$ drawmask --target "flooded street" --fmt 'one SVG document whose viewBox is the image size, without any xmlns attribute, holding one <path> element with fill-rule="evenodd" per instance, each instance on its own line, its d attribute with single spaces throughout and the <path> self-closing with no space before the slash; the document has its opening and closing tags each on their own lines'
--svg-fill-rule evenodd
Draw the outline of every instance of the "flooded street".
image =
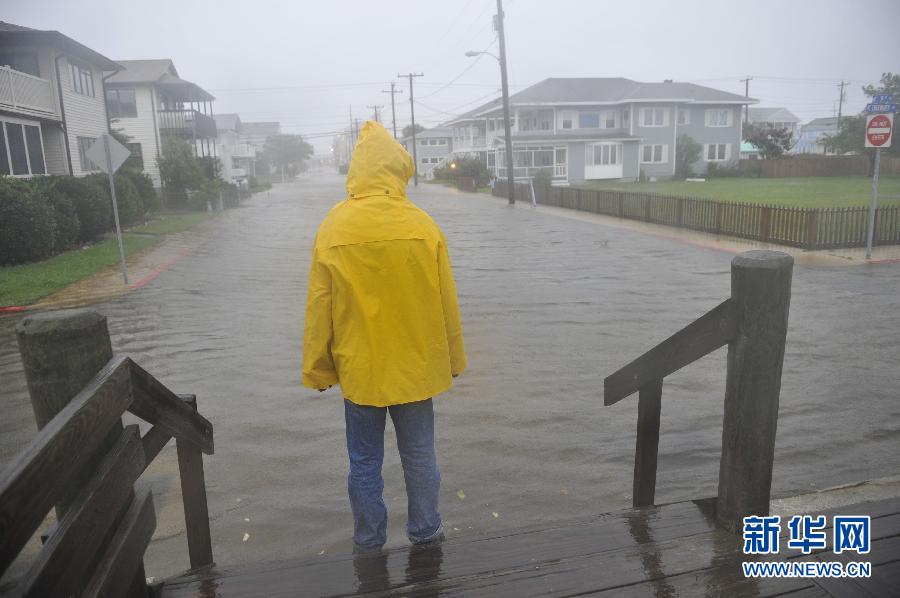
<svg viewBox="0 0 900 598">
<path fill-rule="evenodd" d="M 470 367 L 452 390 L 436 400 L 438 457 L 443 479 L 441 511 L 450 537 L 630 507 L 637 402 L 634 397 L 607 409 L 602 404 L 603 378 L 728 297 L 730 254 L 544 212 L 520 204 L 512 210 L 501 200 L 424 184 L 409 193 L 440 225 L 447 236 L 457 282 Z M 212 238 L 141 290 L 95 307 L 108 317 L 115 352 L 129 355 L 176 392 L 197 394 L 199 411 L 214 424 L 216 453 L 205 461 L 214 555 L 220 565 L 348 550 L 352 526 L 346 491 L 347 462 L 340 390 L 320 394 L 300 387 L 300 355 L 310 249 L 317 226 L 333 203 L 343 197 L 342 177 L 316 174 L 304 181 L 278 186 L 223 214 Z M 838 268 L 795 268 L 775 460 L 773 495 L 784 496 L 843 483 L 900 473 L 900 264 Z M 665 379 L 656 501 L 662 503 L 716 494 L 725 375 L 724 349 Z M 174 447 L 169 446 L 143 479 L 153 485 L 160 520 L 156 540 L 147 553 L 147 575 L 160 576 L 183 570 L 187 562 Z M 32 438 L 35 428 L 13 331 L 17 317 L 0 318 L 0 463 L 5 463 Z M 389 547 L 405 543 L 406 500 L 391 425 L 386 438 L 385 497 L 389 512 Z"/>
</svg>

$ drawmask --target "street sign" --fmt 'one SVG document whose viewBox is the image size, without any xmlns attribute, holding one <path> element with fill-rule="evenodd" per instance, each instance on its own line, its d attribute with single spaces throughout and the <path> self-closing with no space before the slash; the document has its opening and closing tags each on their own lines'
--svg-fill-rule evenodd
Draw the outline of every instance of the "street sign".
<svg viewBox="0 0 900 598">
<path fill-rule="evenodd" d="M 897 104 L 878 104 L 872 103 L 866 105 L 865 111 L 869 113 L 897 113 Z"/>
<path fill-rule="evenodd" d="M 893 114 L 873 114 L 868 116 L 866 121 L 865 146 L 871 148 L 886 148 L 890 147 L 892 134 L 893 122 Z"/>
<path fill-rule="evenodd" d="M 877 104 L 890 104 L 894 103 L 894 96 L 890 94 L 882 94 L 873 96 L 872 103 Z"/>
<path fill-rule="evenodd" d="M 131 154 L 129 149 L 108 134 L 102 134 L 91 146 L 85 153 L 86 157 L 100 169 L 105 172 L 111 172 L 107 169 L 111 167 L 113 173 L 129 158 Z M 107 158 L 105 145 L 108 141 L 109 147 L 109 165 Z"/>
<path fill-rule="evenodd" d="M 128 149 L 108 134 L 102 134 L 89 149 L 85 152 L 85 156 L 99 168 L 108 174 L 114 221 L 118 243 L 121 267 L 124 283 L 128 285 L 128 279 L 124 247 L 118 212 L 114 175 L 116 171 L 131 155 Z"/>
</svg>

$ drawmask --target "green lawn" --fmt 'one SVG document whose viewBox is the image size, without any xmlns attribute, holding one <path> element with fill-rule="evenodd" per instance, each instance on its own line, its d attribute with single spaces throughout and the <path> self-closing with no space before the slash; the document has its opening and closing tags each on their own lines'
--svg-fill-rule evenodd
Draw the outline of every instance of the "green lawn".
<svg viewBox="0 0 900 598">
<path fill-rule="evenodd" d="M 171 234 L 181 232 L 194 226 L 199 223 L 209 219 L 217 213 L 205 212 L 186 212 L 184 213 L 170 213 L 158 215 L 154 220 L 147 224 L 130 229 L 128 232 L 159 235 Z"/>
<path fill-rule="evenodd" d="M 4 267 L 0 267 L 0 306 L 28 305 L 40 299 L 103 269 L 117 265 L 119 260 L 117 240 L 113 237 L 99 243 L 80 249 L 71 250 L 40 262 Z M 125 233 L 124 238 L 126 255 L 130 255 L 153 246 L 162 241 L 164 235 L 181 232 L 215 216 L 217 213 L 195 212 L 157 214 L 149 223 L 135 227 Z"/>
<path fill-rule="evenodd" d="M 871 177 L 846 177 L 772 178 L 719 178 L 700 183 L 680 181 L 668 181 L 652 183 L 628 183 L 595 181 L 578 185 L 583 188 L 649 192 L 705 198 L 736 202 L 760 203 L 798 207 L 844 207 L 869 205 L 871 198 Z M 879 186 L 879 204 L 900 204 L 900 175 L 881 175 Z"/>
<path fill-rule="evenodd" d="M 28 305 L 85 277 L 105 268 L 116 265 L 119 261 L 118 246 L 115 238 L 111 238 L 94 245 L 81 249 L 72 250 L 53 257 L 44 261 L 0 268 L 0 306 Z M 126 235 L 124 239 L 126 256 L 152 246 L 161 241 L 161 237 Z"/>
</svg>

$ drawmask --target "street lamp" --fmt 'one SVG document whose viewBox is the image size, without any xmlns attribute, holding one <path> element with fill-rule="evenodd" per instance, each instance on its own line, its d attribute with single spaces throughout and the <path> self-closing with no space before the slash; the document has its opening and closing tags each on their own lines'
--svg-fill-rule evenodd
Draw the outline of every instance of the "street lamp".
<svg viewBox="0 0 900 598">
<path fill-rule="evenodd" d="M 515 205 L 513 158 L 510 117 L 508 84 L 506 62 L 505 48 L 504 13 L 502 7 L 502 0 L 497 0 L 496 26 L 499 39 L 499 57 L 487 51 L 468 51 L 464 54 L 468 57 L 476 57 L 483 54 L 491 56 L 497 60 L 500 66 L 503 106 L 503 110 L 506 154 L 505 158 L 506 164 L 509 205 Z"/>
</svg>

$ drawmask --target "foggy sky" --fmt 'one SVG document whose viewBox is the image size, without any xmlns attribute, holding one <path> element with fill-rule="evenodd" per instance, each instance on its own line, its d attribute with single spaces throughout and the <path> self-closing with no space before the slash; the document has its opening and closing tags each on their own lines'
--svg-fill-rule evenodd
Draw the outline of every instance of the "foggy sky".
<svg viewBox="0 0 900 598">
<path fill-rule="evenodd" d="M 371 117 L 370 105 L 380 105 L 384 123 L 390 126 L 390 94 L 381 93 L 393 79 L 405 93 L 397 96 L 398 128 L 409 122 L 408 81 L 396 79 L 397 73 L 424 72 L 415 82 L 416 121 L 430 127 L 499 95 L 499 68 L 493 57 L 466 58 L 466 50 L 498 50 L 491 24 L 496 0 L 271 1 L 155 0 L 151 3 L 101 0 L 0 0 L 0 20 L 41 29 L 56 29 L 114 60 L 172 58 L 181 77 L 195 82 L 216 95 L 215 112 L 238 112 L 244 121 L 279 120 L 284 131 L 305 134 L 321 153 L 331 146 L 331 133 L 347 126 L 351 104 L 354 117 Z M 840 80 L 848 81 L 844 114 L 857 113 L 866 101 L 859 87 L 877 81 L 883 71 L 900 72 L 900 0 L 710 0 L 668 1 L 506 0 L 508 58 L 513 92 L 548 77 L 621 76 L 641 81 L 684 80 L 743 94 L 742 77 L 751 76 L 750 93 L 763 106 L 785 106 L 805 121 L 834 114 Z"/>
</svg>

